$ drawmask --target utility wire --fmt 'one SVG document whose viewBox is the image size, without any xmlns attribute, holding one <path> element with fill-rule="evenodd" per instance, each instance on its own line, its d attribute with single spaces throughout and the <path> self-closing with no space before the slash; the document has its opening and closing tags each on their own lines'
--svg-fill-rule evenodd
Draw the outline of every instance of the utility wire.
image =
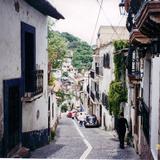
<svg viewBox="0 0 160 160">
<path fill-rule="evenodd" d="M 101 10 L 102 8 L 103 0 L 101 0 L 101 3 L 99 3 L 100 6 L 98 14 L 94 28 L 91 39 L 90 44 L 91 46 L 94 38 L 94 35 L 96 31 L 97 26 L 100 15 Z"/>
<path fill-rule="evenodd" d="M 121 35 L 125 30 L 121 30 L 123 31 L 120 33 L 117 32 L 117 30 L 119 30 L 121 28 L 120 24 L 124 17 L 124 15 L 123 15 L 120 20 L 117 26 L 117 29 L 114 29 L 116 30 L 116 35 L 117 34 L 119 39 L 121 39 Z M 113 32 L 110 39 L 112 39 L 114 34 L 115 34 L 114 32 Z"/>
<path fill-rule="evenodd" d="M 114 27 L 111 22 L 109 18 L 107 17 L 103 8 L 102 5 L 101 6 L 99 0 L 97 0 L 97 2 L 102 10 L 104 15 L 106 19 L 109 23 L 112 29 L 117 35 L 119 38 L 119 35 Z"/>
</svg>

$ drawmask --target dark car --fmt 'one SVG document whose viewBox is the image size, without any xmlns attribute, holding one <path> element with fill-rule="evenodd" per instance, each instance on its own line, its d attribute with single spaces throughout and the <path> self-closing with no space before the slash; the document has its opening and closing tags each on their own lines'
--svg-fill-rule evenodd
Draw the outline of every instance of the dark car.
<svg viewBox="0 0 160 160">
<path fill-rule="evenodd" d="M 99 126 L 97 118 L 95 115 L 88 115 L 87 114 L 86 119 L 84 123 L 84 125 L 87 129 L 87 127 L 98 127 Z"/>
</svg>

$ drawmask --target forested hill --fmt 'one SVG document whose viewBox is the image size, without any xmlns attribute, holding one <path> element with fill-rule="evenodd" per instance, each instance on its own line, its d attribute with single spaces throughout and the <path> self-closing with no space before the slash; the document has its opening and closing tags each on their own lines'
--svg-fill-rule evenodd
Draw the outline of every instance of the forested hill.
<svg viewBox="0 0 160 160">
<path fill-rule="evenodd" d="M 60 68 L 61 65 L 66 54 L 70 51 L 74 52 L 73 53 L 73 55 L 72 62 L 73 66 L 81 71 L 82 69 L 86 70 L 90 68 L 91 67 L 92 59 L 92 55 L 93 51 L 91 47 L 88 43 L 81 40 L 80 38 L 76 37 L 73 35 L 66 32 L 62 32 L 62 33 L 55 31 L 49 28 L 48 35 L 48 46 L 49 58 L 53 68 Z"/>
</svg>

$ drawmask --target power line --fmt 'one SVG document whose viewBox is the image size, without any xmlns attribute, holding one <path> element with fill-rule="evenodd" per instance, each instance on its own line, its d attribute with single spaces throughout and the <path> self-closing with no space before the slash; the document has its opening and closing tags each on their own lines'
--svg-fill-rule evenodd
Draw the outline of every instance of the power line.
<svg viewBox="0 0 160 160">
<path fill-rule="evenodd" d="M 111 38 L 109 39 L 112 39 L 115 33 L 117 35 L 120 40 L 121 38 L 121 34 L 124 34 L 122 33 L 126 31 L 124 30 L 122 30 L 121 33 L 119 33 L 116 31 L 121 27 L 120 24 L 125 16 L 124 14 L 119 21 L 117 26 L 116 27 L 118 28 L 115 28 L 112 24 L 110 20 L 105 13 L 105 12 L 102 6 L 99 1 L 100 0 L 96 0 L 100 7 L 103 12 L 104 15 L 106 20 L 107 20 L 107 23 L 108 21 L 113 31 L 112 35 L 111 33 Z M 112 47 L 110 45 L 109 52 L 110 52 Z"/>
<path fill-rule="evenodd" d="M 120 20 L 117 26 L 117 31 L 115 28 L 116 31 L 116 35 L 117 34 L 119 39 L 121 39 L 121 34 L 126 30 L 122 30 L 122 32 L 120 33 L 117 32 L 118 28 L 119 30 L 121 26 L 120 25 L 120 24 L 124 17 L 124 15 L 123 15 Z M 114 34 L 115 34 L 114 32 L 113 32 L 110 39 L 112 39 Z"/>
<path fill-rule="evenodd" d="M 91 39 L 90 44 L 91 46 L 92 44 L 92 43 L 94 36 L 97 26 L 100 14 L 102 8 L 103 0 L 101 0 L 100 6 L 98 14 L 94 28 Z"/>
<path fill-rule="evenodd" d="M 104 15 L 106 19 L 109 23 L 112 29 L 117 35 L 119 38 L 119 35 L 114 27 L 111 22 L 109 18 L 107 17 L 103 8 L 102 5 L 101 6 L 99 0 L 97 0 L 97 2 L 102 10 Z"/>
</svg>

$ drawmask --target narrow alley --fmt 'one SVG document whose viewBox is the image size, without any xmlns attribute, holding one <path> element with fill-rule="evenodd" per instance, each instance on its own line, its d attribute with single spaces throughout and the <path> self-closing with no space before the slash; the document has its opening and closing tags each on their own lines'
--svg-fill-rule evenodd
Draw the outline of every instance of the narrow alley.
<svg viewBox="0 0 160 160">
<path fill-rule="evenodd" d="M 1 22 L 0 29 L 0 136 L 0 158 L 39 158 L 62 159 L 84 159 L 153 160 L 160 160 L 160 0 L 66 0 L 0 0 L 0 18 Z"/>
<path fill-rule="evenodd" d="M 107 132 L 98 128 L 89 128 L 79 127 L 76 120 L 73 120 L 69 118 L 68 117 L 67 119 L 65 114 L 63 114 L 57 129 L 55 140 L 54 140 L 48 145 L 43 147 L 36 150 L 31 153 L 31 158 L 45 158 L 66 159 L 118 159 L 124 159 L 137 160 L 139 159 L 133 148 L 126 146 L 126 148 L 124 149 L 120 149 L 118 140 L 112 134 L 112 132 Z"/>
</svg>

